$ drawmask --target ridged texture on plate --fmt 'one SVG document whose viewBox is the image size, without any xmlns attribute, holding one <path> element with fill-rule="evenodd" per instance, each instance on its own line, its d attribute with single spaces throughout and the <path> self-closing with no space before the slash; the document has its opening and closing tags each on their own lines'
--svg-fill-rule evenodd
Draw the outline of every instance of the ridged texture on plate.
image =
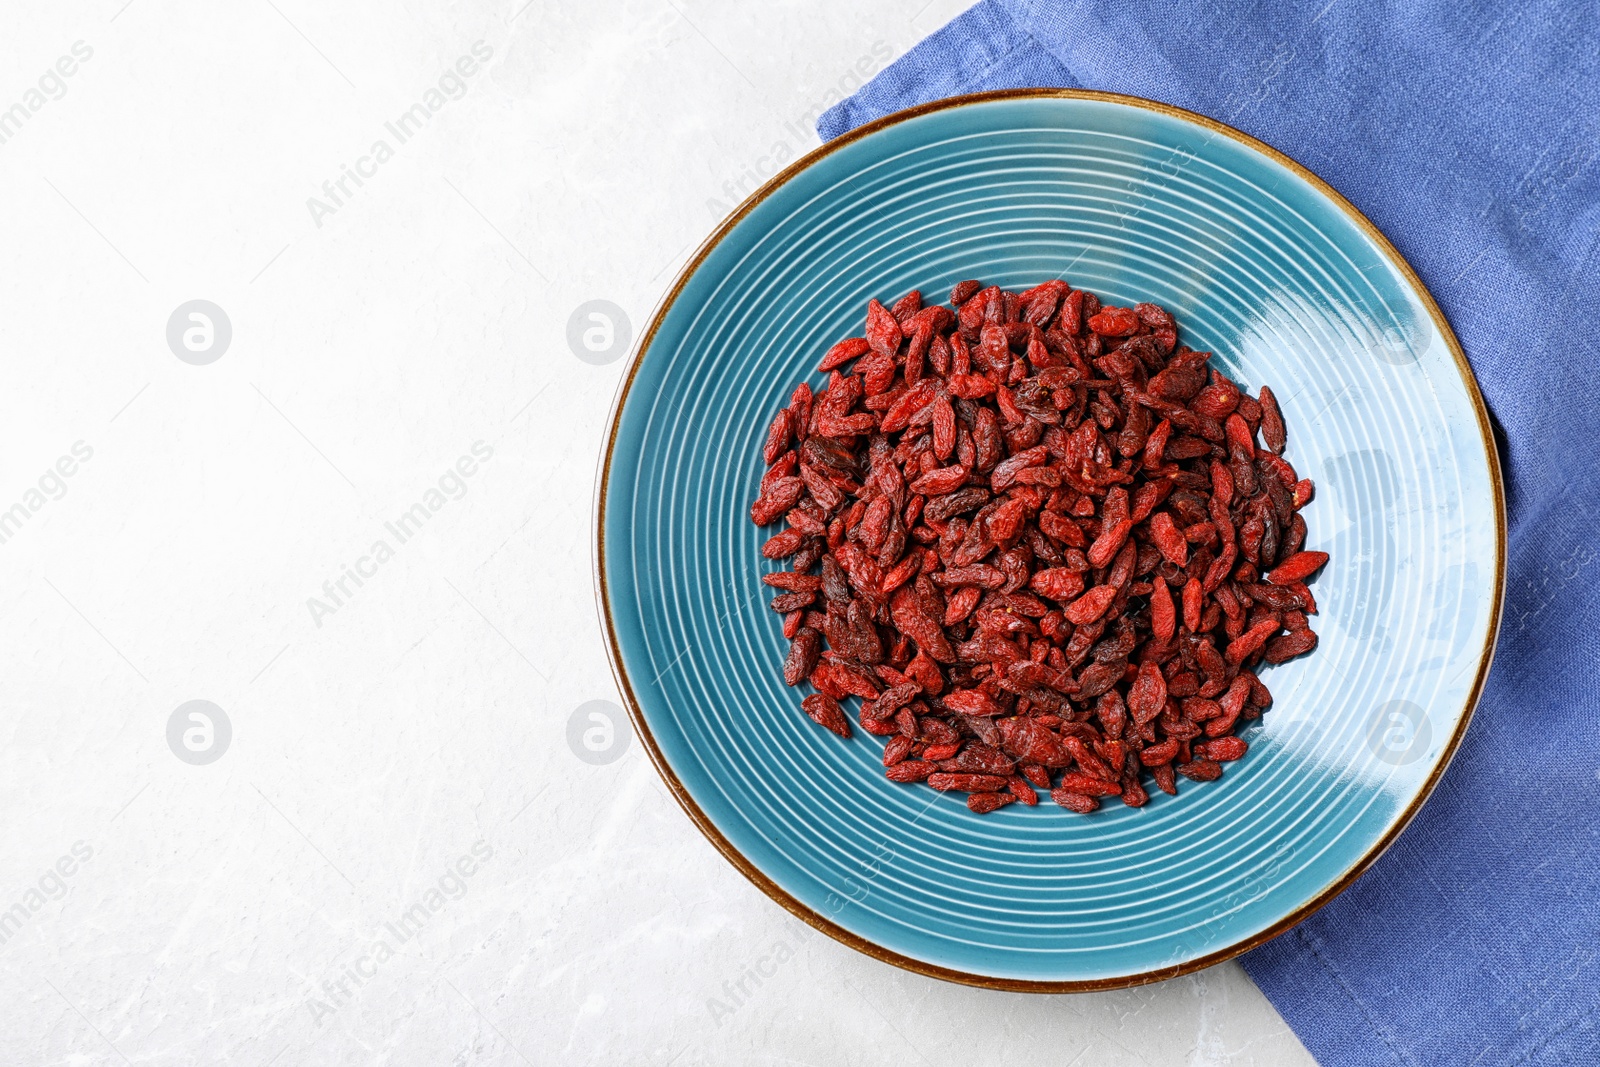
<svg viewBox="0 0 1600 1067">
<path fill-rule="evenodd" d="M 747 860 L 809 909 L 890 952 L 979 977 L 1082 983 L 1145 974 L 1231 947 L 1296 912 L 1358 862 L 1413 803 L 1464 715 L 1493 620 L 1498 542 L 1491 469 L 1472 399 L 1447 343 L 1401 272 L 1336 204 L 1264 153 L 1178 117 L 1108 101 L 1047 98 L 969 104 L 889 126 L 821 158 L 770 195 L 728 233 L 685 282 L 642 356 L 619 416 L 603 521 L 606 588 L 621 662 L 650 733 L 694 801 Z M 1307 546 L 1333 554 L 1313 588 L 1321 608 L 1318 652 L 1265 672 L 1277 702 L 1262 721 L 1242 731 L 1252 749 L 1218 784 L 1188 784 L 1136 811 L 1114 803 L 1086 818 L 1045 803 L 976 817 L 954 796 L 888 783 L 879 764 L 883 740 L 861 734 L 844 743 L 807 720 L 779 675 L 786 646 L 759 579 L 763 538 L 746 516 L 762 472 L 759 447 L 771 416 L 834 340 L 861 332 L 864 303 L 921 288 L 931 302 L 964 277 L 1018 289 L 1057 275 L 1118 305 L 1150 300 L 1173 310 L 1183 339 L 1251 389 L 1272 385 L 1291 429 L 1287 458 L 1318 485 Z"/>
</svg>

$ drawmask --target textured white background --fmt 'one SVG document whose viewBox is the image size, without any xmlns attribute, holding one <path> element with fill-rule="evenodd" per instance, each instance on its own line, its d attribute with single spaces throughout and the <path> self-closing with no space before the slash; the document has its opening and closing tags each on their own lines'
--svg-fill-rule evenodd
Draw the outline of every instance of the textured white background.
<svg viewBox="0 0 1600 1067">
<path fill-rule="evenodd" d="M 0 511 L 19 505 L 0 547 L 0 1064 L 968 1064 L 1310 1064 L 1305 1051 L 1239 969 L 1231 964 L 1156 987 L 1093 996 L 1033 997 L 967 989 L 899 972 L 808 932 L 722 861 L 665 794 L 636 742 L 597 765 L 569 744 L 569 720 L 585 701 L 616 700 L 593 604 L 589 529 L 596 456 L 623 362 L 585 363 L 567 345 L 567 319 L 586 300 L 613 300 L 638 328 L 692 248 L 754 181 L 815 144 L 815 112 L 960 10 L 962 0 L 663 0 L 316 4 L 303 0 L 29 2 L 0 8 L 0 110 L 23 105 L 0 146 L 0 352 Z M 206 367 L 177 360 L 164 336 L 172 310 L 196 297 L 221 305 L 234 328 L 230 348 Z M 165 735 L 174 708 L 194 698 L 216 701 L 232 722 L 232 745 L 207 767 L 179 761 Z M 386 128 L 480 40 L 493 58 L 403 146 Z M 493 453 L 403 546 L 386 529 L 481 440 Z M 318 225 L 306 203 L 383 138 L 395 154 Z M 318 620 L 306 603 L 383 538 L 396 553 Z M 59 85 L 38 80 L 80 40 L 94 54 Z M 60 481 L 46 474 L 79 441 L 93 456 Z M 427 921 L 404 943 L 387 928 L 417 903 Z"/>
</svg>

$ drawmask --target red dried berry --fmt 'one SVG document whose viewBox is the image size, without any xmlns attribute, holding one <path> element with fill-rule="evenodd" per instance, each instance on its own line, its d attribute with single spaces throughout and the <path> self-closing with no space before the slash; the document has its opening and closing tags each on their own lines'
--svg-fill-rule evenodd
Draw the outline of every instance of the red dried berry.
<svg viewBox="0 0 1600 1067">
<path fill-rule="evenodd" d="M 886 777 L 894 781 L 904 783 L 912 783 L 925 781 L 938 770 L 935 763 L 916 760 L 909 760 L 886 768 Z"/>
<path fill-rule="evenodd" d="M 1191 577 L 1185 585 L 1182 594 L 1184 626 L 1192 633 L 1198 633 L 1202 627 L 1204 591 L 1200 579 Z"/>
<path fill-rule="evenodd" d="M 822 635 L 814 629 L 802 628 L 792 641 L 784 669 L 784 680 L 787 685 L 796 686 L 810 675 L 817 665 L 822 651 Z"/>
<path fill-rule="evenodd" d="M 1176 630 L 1176 617 L 1175 608 L 1170 591 L 1164 578 L 1158 575 L 1153 581 L 1150 604 L 1152 632 L 1156 639 L 1164 644 L 1172 638 Z"/>
<path fill-rule="evenodd" d="M 808 695 L 802 702 L 802 708 L 815 722 L 843 738 L 848 739 L 851 735 L 851 728 L 836 700 L 832 697 L 822 693 Z"/>
<path fill-rule="evenodd" d="M 1039 803 L 1037 793 L 1032 787 L 1027 779 L 1019 775 L 1012 775 L 1008 781 L 1008 790 L 1015 799 L 1027 806 L 1035 806 Z"/>
<path fill-rule="evenodd" d="M 1328 553 L 1319 551 L 1301 551 L 1285 560 L 1267 574 L 1267 580 L 1274 585 L 1286 585 L 1303 581 L 1321 568 L 1329 559 Z"/>
<path fill-rule="evenodd" d="M 942 772 L 931 775 L 928 779 L 929 786 L 941 791 L 994 792 L 1007 789 L 1007 778 L 1001 775 L 966 773 L 948 773 Z"/>
<path fill-rule="evenodd" d="M 1283 419 L 1272 390 L 1264 384 L 1259 391 L 1259 402 L 1261 409 L 1260 427 L 1262 438 L 1272 452 L 1278 454 L 1283 453 L 1286 443 L 1286 432 Z"/>
<path fill-rule="evenodd" d="M 1123 337 L 1135 333 L 1141 326 L 1139 316 L 1131 309 L 1116 307 L 1107 307 L 1088 319 L 1089 328 L 1096 334 L 1109 337 Z"/>
<path fill-rule="evenodd" d="M 1034 573 L 1029 582 L 1029 588 L 1040 595 L 1052 599 L 1064 602 L 1071 601 L 1083 592 L 1085 581 L 1083 572 L 1061 567 L 1044 569 Z"/>
<path fill-rule="evenodd" d="M 1201 759 L 1177 765 L 1176 771 L 1193 781 L 1202 782 L 1214 781 L 1222 776 L 1222 768 L 1219 762 L 1208 759 Z"/>
<path fill-rule="evenodd" d="M 981 282 L 974 280 L 965 280 L 953 287 L 949 297 L 949 303 L 953 306 L 959 306 L 965 303 L 982 288 Z"/>
<path fill-rule="evenodd" d="M 842 340 L 833 345 L 824 356 L 818 368 L 819 372 L 830 372 L 867 352 L 872 348 L 866 338 L 856 337 Z"/>
<path fill-rule="evenodd" d="M 1271 695 L 1250 668 L 1310 652 L 1318 641 L 1308 624 L 1317 607 L 1306 581 L 1327 561 L 1326 553 L 1304 551 L 1311 487 L 1282 456 L 1286 435 L 1276 398 L 1264 387 L 1257 400 L 1208 364 L 1211 354 L 1181 346 L 1173 316 L 1154 304 L 1104 308 L 1095 296 L 1052 280 L 1018 295 L 969 281 L 954 287 L 950 306 L 924 306 L 917 290 L 886 306 L 869 301 L 864 332 L 833 345 L 822 358 L 826 388 L 800 385 L 767 427 L 761 449 L 765 469 L 750 515 L 755 524 L 789 523 L 761 545 L 764 558 L 788 560 L 791 569 L 764 574 L 789 645 L 784 681 L 815 686 L 801 707 L 813 720 L 846 737 L 851 729 L 839 701 L 858 696 L 862 729 L 887 739 L 882 758 L 888 779 L 966 793 L 969 809 L 982 815 L 1011 803 L 1037 804 L 1040 789 L 1070 811 L 1091 812 L 1109 795 L 1134 808 L 1149 803 L 1144 776 L 1167 795 L 1177 793 L 1176 774 L 1207 782 L 1249 749 L 1233 730 L 1271 705 Z"/>
<path fill-rule="evenodd" d="M 903 736 L 896 736 L 887 743 L 882 759 L 884 767 L 892 767 L 907 759 L 915 745 L 914 739 Z"/>
<path fill-rule="evenodd" d="M 1186 565 L 1188 556 L 1188 544 L 1184 532 L 1177 529 L 1170 515 L 1166 512 L 1157 512 L 1149 519 L 1149 530 L 1151 539 L 1166 560 L 1174 566 L 1181 568 Z"/>
<path fill-rule="evenodd" d="M 1121 794 L 1121 786 L 1117 782 L 1077 772 L 1069 772 L 1064 774 L 1059 786 L 1060 790 L 1094 796 L 1108 796 Z"/>
<path fill-rule="evenodd" d="M 1111 585 L 1102 585 L 1090 590 L 1071 604 L 1065 611 L 1066 619 L 1076 625 L 1084 625 L 1094 622 L 1107 610 L 1119 590 Z"/>
<path fill-rule="evenodd" d="M 1093 813 L 1101 806 L 1099 800 L 1093 796 L 1072 792 L 1061 789 L 1051 790 L 1051 797 L 1059 805 L 1068 810 L 1083 814 Z"/>
<path fill-rule="evenodd" d="M 1236 736 L 1226 736 L 1195 746 L 1195 753 L 1202 758 L 1214 761 L 1225 762 L 1241 759 L 1246 753 L 1249 746 L 1243 739 Z"/>
<path fill-rule="evenodd" d="M 1318 642 L 1318 635 L 1308 629 L 1301 629 L 1273 639 L 1267 644 L 1265 657 L 1268 663 L 1281 663 L 1297 656 L 1314 650 Z M 1305 620 L 1302 614 L 1301 621 Z"/>
<path fill-rule="evenodd" d="M 804 534 L 799 530 L 792 528 L 774 535 L 765 542 L 761 551 L 763 557 L 769 559 L 785 558 L 794 554 L 800 547 L 804 540 Z"/>
</svg>

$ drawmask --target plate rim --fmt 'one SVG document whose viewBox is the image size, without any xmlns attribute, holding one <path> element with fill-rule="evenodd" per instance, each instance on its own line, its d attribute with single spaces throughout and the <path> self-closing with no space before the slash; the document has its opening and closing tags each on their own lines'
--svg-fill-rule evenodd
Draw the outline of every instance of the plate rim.
<svg viewBox="0 0 1600 1067">
<path fill-rule="evenodd" d="M 1450 324 L 1422 279 L 1384 233 L 1330 184 L 1291 157 L 1256 138 L 1209 116 L 1143 97 L 1098 90 L 1056 88 L 998 90 L 950 96 L 897 111 L 853 129 L 814 148 L 768 179 L 715 227 L 680 268 L 635 342 L 608 415 L 605 445 L 599 457 L 594 495 L 592 547 L 596 605 L 605 634 L 608 660 L 630 720 L 655 769 L 690 820 L 733 867 L 787 912 L 837 941 L 874 959 L 920 975 L 985 989 L 1046 994 L 1093 992 L 1127 988 L 1175 978 L 1230 960 L 1290 930 L 1331 902 L 1376 862 L 1399 837 L 1433 793 L 1456 754 L 1479 704 L 1494 657 L 1502 618 L 1507 552 L 1507 522 L 1502 470 L 1491 419 L 1473 371 Z M 1170 966 L 1109 978 L 1054 980 L 1006 978 L 946 967 L 897 952 L 846 929 L 801 902 L 746 858 L 727 838 L 688 792 L 656 742 L 626 673 L 612 612 L 605 563 L 605 529 L 608 484 L 622 412 L 641 364 L 668 312 L 705 259 L 759 204 L 801 172 L 840 149 L 884 129 L 930 113 L 974 105 L 1018 99 L 1067 99 L 1111 103 L 1159 113 L 1225 136 L 1283 166 L 1320 192 L 1367 236 L 1413 290 L 1442 335 L 1466 387 L 1488 463 L 1495 518 L 1495 563 L 1489 624 L 1478 667 L 1462 713 L 1439 762 L 1395 824 L 1341 874 L 1300 907 L 1263 930 L 1194 959 Z"/>
</svg>

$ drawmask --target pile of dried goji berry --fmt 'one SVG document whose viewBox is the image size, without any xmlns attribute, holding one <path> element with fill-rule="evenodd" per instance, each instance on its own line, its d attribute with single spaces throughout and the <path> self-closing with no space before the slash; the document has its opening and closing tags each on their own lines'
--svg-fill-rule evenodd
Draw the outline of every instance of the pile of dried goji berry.
<svg viewBox="0 0 1600 1067">
<path fill-rule="evenodd" d="M 864 336 L 839 341 L 821 359 L 829 384 L 818 394 L 802 383 L 772 421 L 763 452 L 768 469 L 750 516 L 757 525 L 788 521 L 762 548 L 766 559 L 788 559 L 792 568 L 763 575 L 791 643 L 784 680 L 816 688 L 801 704 L 814 721 L 845 738 L 852 731 L 839 700 L 859 696 L 861 728 L 889 738 L 882 758 L 890 779 L 966 793 L 970 809 L 984 814 L 1017 800 L 1037 804 L 1036 786 L 1071 811 L 1091 812 L 1108 796 L 1135 807 L 1146 803 L 1145 772 L 1164 793 L 1176 794 L 1176 775 L 1209 782 L 1248 748 L 1233 731 L 1272 701 L 1254 669 L 1316 648 L 1306 617 L 1317 609 L 1305 582 L 1328 558 L 1303 549 L 1311 487 L 1283 458 L 1285 426 L 1270 388 L 1253 398 L 1179 340 L 1173 316 L 1157 305 L 1102 306 L 1096 296 L 1054 279 L 1019 294 L 962 281 L 944 305 L 925 306 L 916 291 L 889 307 L 869 302 Z"/>
</svg>

